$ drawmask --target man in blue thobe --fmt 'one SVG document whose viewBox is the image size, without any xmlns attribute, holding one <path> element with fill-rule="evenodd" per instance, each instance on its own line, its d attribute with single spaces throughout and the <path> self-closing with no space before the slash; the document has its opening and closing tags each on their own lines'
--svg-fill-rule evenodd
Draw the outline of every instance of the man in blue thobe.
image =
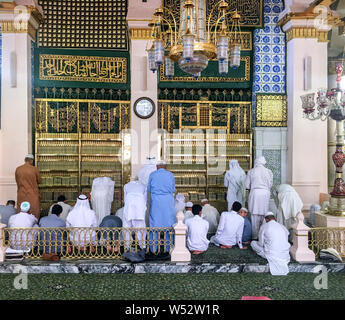
<svg viewBox="0 0 345 320">
<path fill-rule="evenodd" d="M 174 203 L 175 181 L 174 175 L 170 172 L 166 170 L 166 164 L 160 161 L 157 165 L 157 171 L 152 172 L 149 177 L 148 186 L 148 192 L 150 192 L 151 197 L 151 201 L 149 221 L 149 226 L 151 227 L 163 228 L 172 227 L 172 225 L 176 223 L 176 217 Z M 152 244 L 154 244 L 154 251 L 156 251 L 159 240 L 158 236 L 158 232 L 154 232 L 154 237 L 151 231 L 149 236 L 150 242 L 150 250 L 153 251 Z M 170 242 L 170 236 L 169 232 L 164 232 L 163 234 L 166 241 Z M 166 249 L 169 253 L 169 244 Z"/>
</svg>

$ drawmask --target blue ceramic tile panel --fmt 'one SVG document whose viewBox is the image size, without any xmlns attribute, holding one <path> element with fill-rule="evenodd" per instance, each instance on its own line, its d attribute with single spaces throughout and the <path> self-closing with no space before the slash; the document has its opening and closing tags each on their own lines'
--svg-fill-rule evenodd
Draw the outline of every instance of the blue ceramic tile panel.
<svg viewBox="0 0 345 320">
<path fill-rule="evenodd" d="M 285 34 L 277 24 L 279 15 L 283 8 L 283 0 L 264 0 L 264 28 L 254 30 L 253 38 L 254 44 L 254 66 L 253 99 L 253 117 L 254 125 L 255 127 L 256 111 L 256 93 L 286 94 L 285 87 L 286 74 L 285 63 L 285 53 L 286 41 Z"/>
</svg>

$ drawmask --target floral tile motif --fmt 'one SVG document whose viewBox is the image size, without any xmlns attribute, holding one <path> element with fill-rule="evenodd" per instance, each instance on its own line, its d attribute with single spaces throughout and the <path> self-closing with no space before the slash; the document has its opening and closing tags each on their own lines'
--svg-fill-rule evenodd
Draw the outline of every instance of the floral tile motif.
<svg viewBox="0 0 345 320">
<path fill-rule="evenodd" d="M 266 166 L 268 168 L 272 171 L 273 175 L 273 186 L 276 186 L 281 184 L 281 151 L 279 150 L 264 150 L 263 149 L 262 154 L 265 158 L 267 163 Z"/>
<path fill-rule="evenodd" d="M 253 36 L 254 54 L 253 108 L 254 124 L 255 121 L 256 93 L 273 93 L 277 94 L 286 92 L 285 86 L 286 82 L 286 60 L 285 56 L 286 52 L 286 39 L 285 34 L 277 24 L 280 12 L 283 10 L 283 0 L 264 0 L 264 28 L 254 30 Z"/>
</svg>

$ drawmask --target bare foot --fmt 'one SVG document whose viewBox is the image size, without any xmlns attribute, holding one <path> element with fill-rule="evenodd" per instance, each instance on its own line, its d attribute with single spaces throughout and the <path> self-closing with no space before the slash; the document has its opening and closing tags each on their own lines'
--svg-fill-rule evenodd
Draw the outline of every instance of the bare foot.
<svg viewBox="0 0 345 320">
<path fill-rule="evenodd" d="M 232 247 L 233 246 L 221 245 L 220 244 L 220 248 L 225 249 L 231 249 Z"/>
<path fill-rule="evenodd" d="M 248 249 L 248 247 L 244 246 L 243 247 L 239 249 L 244 250 Z"/>
<path fill-rule="evenodd" d="M 202 253 L 205 251 L 200 251 L 194 250 L 196 251 L 191 251 L 192 254 L 197 255 Z"/>
</svg>

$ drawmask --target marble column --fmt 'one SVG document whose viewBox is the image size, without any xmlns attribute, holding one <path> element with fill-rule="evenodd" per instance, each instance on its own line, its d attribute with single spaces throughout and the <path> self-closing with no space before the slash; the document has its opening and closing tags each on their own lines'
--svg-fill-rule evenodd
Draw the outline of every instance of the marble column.
<svg viewBox="0 0 345 320">
<path fill-rule="evenodd" d="M 136 0 L 129 0 L 129 6 L 127 19 L 130 35 L 131 76 L 131 117 L 132 139 L 132 149 L 131 164 L 132 176 L 135 176 L 137 172 L 144 163 L 146 159 L 149 155 L 159 159 L 160 153 L 158 127 L 158 118 L 157 73 L 152 73 L 148 67 L 147 48 L 150 43 L 151 31 L 147 26 L 152 17 L 155 10 L 160 4 L 159 0 L 144 2 Z M 135 115 L 133 107 L 138 98 L 145 97 L 152 99 L 155 104 L 156 110 L 154 114 L 151 118 L 145 120 L 140 118 Z"/>
<path fill-rule="evenodd" d="M 40 8 L 36 8 L 32 1 L 16 1 L 23 6 L 17 7 L 10 3 L 0 5 L 0 21 L 2 36 L 2 66 L 1 83 L 2 87 L 1 94 L 1 118 L 0 141 L 0 203 L 3 204 L 9 199 L 16 200 L 17 189 L 15 179 L 15 171 L 18 166 L 23 164 L 25 155 L 32 152 L 32 97 L 31 93 L 32 87 L 31 62 L 31 44 L 35 39 L 35 32 L 39 25 L 39 21 L 42 17 L 42 12 Z M 30 7 L 25 7 L 25 5 L 30 5 Z M 20 20 L 17 19 L 21 15 Z"/>
<path fill-rule="evenodd" d="M 315 92 L 320 88 L 326 88 L 328 80 L 327 32 L 317 30 L 314 25 L 312 19 L 304 19 L 299 15 L 295 17 L 293 12 L 285 16 L 281 14 L 279 22 L 287 36 L 287 94 L 288 104 L 287 163 L 287 174 L 286 178 L 287 182 L 293 186 L 301 197 L 304 204 L 303 210 L 309 209 L 312 204 L 319 203 L 320 193 L 328 193 L 327 134 L 327 121 L 312 121 L 304 118 L 303 115 L 300 96 L 308 93 Z M 305 72 L 311 72 L 311 84 L 306 91 L 304 80 Z M 305 71 L 305 57 L 311 57 L 311 67 L 309 71 Z"/>
</svg>

